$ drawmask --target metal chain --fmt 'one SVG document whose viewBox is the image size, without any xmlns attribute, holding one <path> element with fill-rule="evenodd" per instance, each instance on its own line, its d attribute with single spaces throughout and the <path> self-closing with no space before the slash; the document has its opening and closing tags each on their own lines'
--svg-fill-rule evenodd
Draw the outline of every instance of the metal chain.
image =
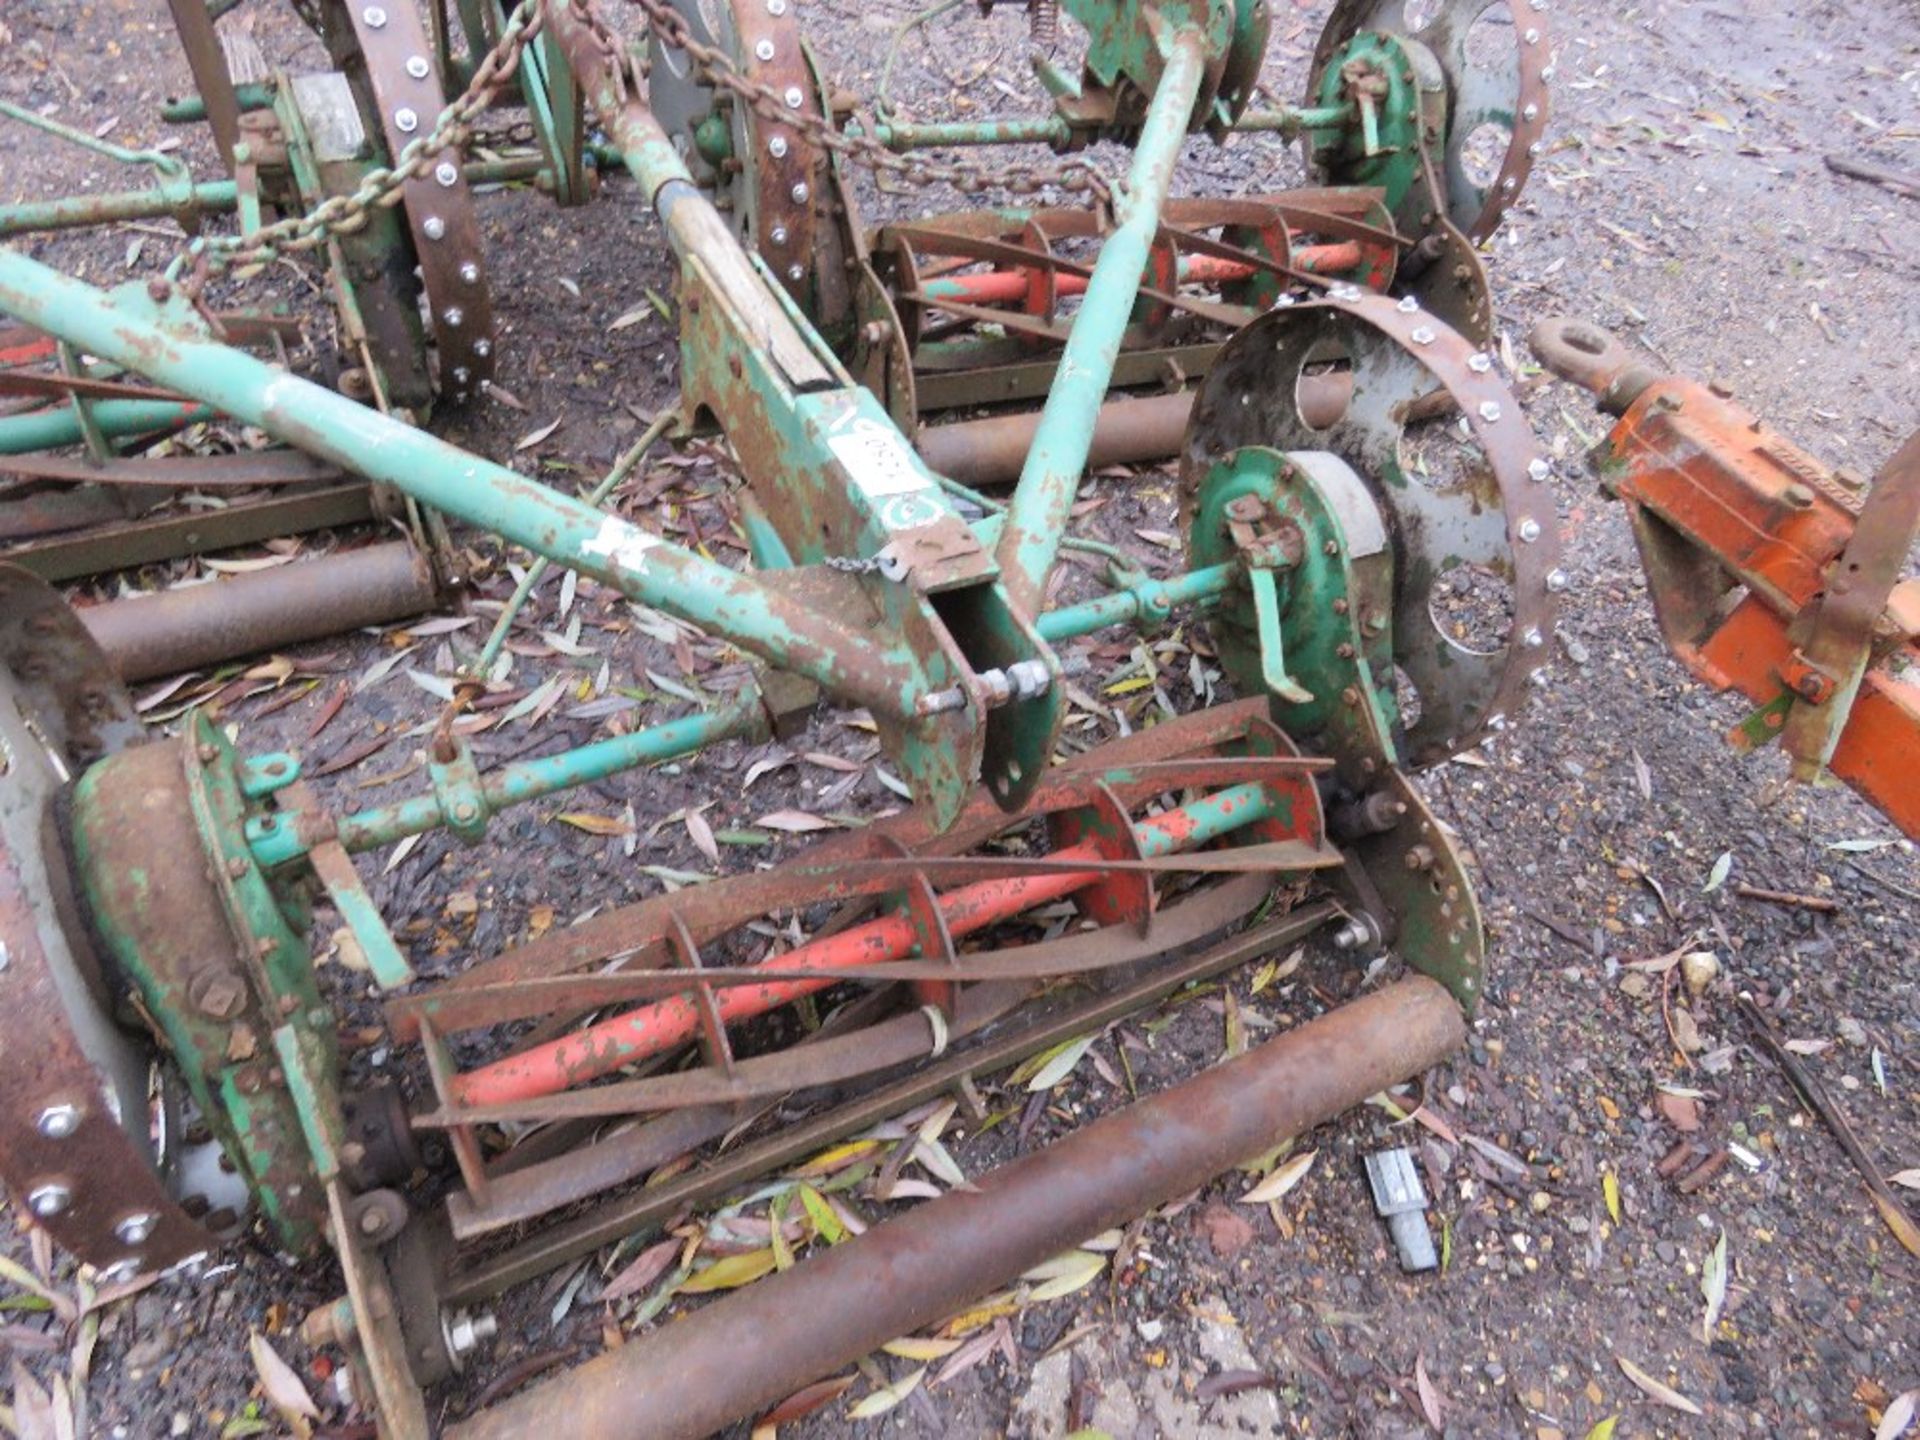
<svg viewBox="0 0 1920 1440">
<path fill-rule="evenodd" d="M 742 75 L 725 50 L 700 42 L 692 33 L 687 20 L 666 0 L 630 0 L 643 14 L 649 25 L 668 45 L 691 56 L 703 80 L 737 98 L 765 120 L 794 128 L 814 146 L 921 187 L 944 183 L 971 195 L 989 190 L 1028 195 L 1050 188 L 1093 193 L 1105 199 L 1113 194 L 1110 179 L 1090 162 L 1078 158 L 1055 164 L 1013 163 L 989 167 L 962 161 L 936 161 L 897 154 L 867 132 L 850 135 L 841 131 L 829 116 L 809 115 L 786 93 Z M 579 7 L 586 18 L 617 49 L 618 43 L 586 3 Z"/>
<path fill-rule="evenodd" d="M 521 0 L 508 17 L 498 41 L 480 63 L 465 91 L 444 109 L 429 132 L 409 142 L 391 166 L 369 169 L 354 192 L 329 198 L 310 211 L 246 234 L 197 237 L 184 255 L 197 285 L 210 273 L 264 262 L 278 255 L 318 249 L 336 235 L 357 231 L 371 207 L 399 204 L 404 185 L 429 171 L 444 150 L 462 151 L 480 135 L 495 141 L 501 132 L 481 132 L 475 124 L 518 70 L 521 53 L 543 25 L 545 0 Z M 763 118 L 795 129 L 809 143 L 919 187 L 945 183 L 969 194 L 992 190 L 1028 195 L 1052 188 L 1111 197 L 1111 181 L 1096 167 L 1081 158 L 1051 165 L 1020 163 L 991 168 L 962 161 L 935 161 L 897 154 L 867 133 L 843 134 L 829 116 L 810 115 L 789 102 L 789 95 L 742 75 L 729 55 L 698 40 L 668 0 L 632 0 L 665 43 L 688 54 L 708 83 L 735 96 Z M 613 54 L 625 49 L 588 5 L 580 6 L 584 19 L 601 33 Z M 531 127 L 514 125 L 504 134 L 515 138 Z"/>
<path fill-rule="evenodd" d="M 268 260 L 279 254 L 317 249 L 337 234 L 354 232 L 364 223 L 366 212 L 376 205 L 387 207 L 399 203 L 403 186 L 430 171 L 443 150 L 462 151 L 474 133 L 474 122 L 490 107 L 517 70 L 522 51 L 540 29 L 544 19 L 544 0 L 520 0 L 505 22 L 500 39 L 480 62 L 466 90 L 443 110 L 429 133 L 409 141 L 390 167 L 370 169 L 352 194 L 331 197 L 304 215 L 289 218 L 247 234 L 198 237 L 185 253 L 198 279 L 215 270 L 229 269 Z"/>
</svg>

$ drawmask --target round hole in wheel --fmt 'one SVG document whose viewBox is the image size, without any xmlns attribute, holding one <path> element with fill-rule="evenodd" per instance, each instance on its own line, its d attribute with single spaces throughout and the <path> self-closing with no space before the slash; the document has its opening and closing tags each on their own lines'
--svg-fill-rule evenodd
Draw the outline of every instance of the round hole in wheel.
<svg viewBox="0 0 1920 1440">
<path fill-rule="evenodd" d="M 1499 506 L 1497 485 L 1484 451 L 1472 436 L 1464 433 L 1457 418 L 1450 421 L 1435 421 L 1411 425 L 1399 439 L 1399 462 L 1406 479 L 1437 491 L 1477 490 L 1485 494 L 1493 509 Z M 1417 396 L 1413 403 L 1416 409 L 1424 404 L 1438 405 L 1438 401 Z"/>
<path fill-rule="evenodd" d="M 1491 188 L 1498 178 L 1512 139 L 1511 127 L 1492 121 L 1484 121 L 1469 132 L 1459 152 L 1461 170 L 1472 184 L 1483 190 Z"/>
<path fill-rule="evenodd" d="M 1409 729 L 1418 723 L 1422 713 L 1422 699 L 1419 691 L 1403 667 L 1395 665 L 1392 675 L 1392 686 L 1402 727 Z"/>
<path fill-rule="evenodd" d="M 1436 630 L 1446 639 L 1460 648 L 1482 654 L 1495 654 L 1505 649 L 1512 632 L 1515 600 L 1509 579 L 1485 566 L 1460 564 L 1442 572 L 1436 579 L 1429 596 L 1429 610 Z"/>
<path fill-rule="evenodd" d="M 1412 34 L 1426 28 L 1446 6 L 1446 0 L 1407 0 L 1404 7 L 1405 25 L 1405 33 Z"/>
<path fill-rule="evenodd" d="M 1319 345 L 1310 352 L 1295 382 L 1295 404 L 1300 421 L 1312 431 L 1327 431 L 1344 417 L 1351 403 L 1353 392 L 1353 366 L 1350 358 L 1336 346 Z"/>
</svg>

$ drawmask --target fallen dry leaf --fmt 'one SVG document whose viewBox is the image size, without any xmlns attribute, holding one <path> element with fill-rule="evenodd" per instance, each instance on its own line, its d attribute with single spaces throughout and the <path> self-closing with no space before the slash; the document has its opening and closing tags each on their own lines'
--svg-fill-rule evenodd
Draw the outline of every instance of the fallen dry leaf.
<svg viewBox="0 0 1920 1440">
<path fill-rule="evenodd" d="M 310 1421 L 318 1418 L 319 1412 L 297 1374 L 278 1354 L 263 1334 L 256 1329 L 250 1332 L 249 1346 L 252 1359 L 266 1398 L 297 1435 L 304 1437 L 311 1433 Z"/>
<path fill-rule="evenodd" d="M 1280 1199 L 1303 1180 L 1317 1158 L 1317 1151 L 1308 1151 L 1291 1157 L 1276 1167 L 1268 1177 L 1241 1197 L 1241 1203 L 1262 1204 Z"/>
<path fill-rule="evenodd" d="M 1416 1354 L 1415 1381 L 1423 1412 L 1430 1426 L 1436 1431 L 1443 1431 L 1444 1400 L 1433 1384 L 1425 1368 L 1423 1355 Z"/>
<path fill-rule="evenodd" d="M 516 441 L 513 448 L 517 452 L 529 449 L 551 436 L 562 423 L 559 418 L 546 425 L 529 432 Z"/>
<path fill-rule="evenodd" d="M 1697 1404 L 1657 1379 L 1630 1360 L 1623 1356 L 1616 1356 L 1617 1362 L 1623 1374 L 1636 1386 L 1651 1398 L 1670 1408 L 1697 1416 L 1704 1413 Z"/>
</svg>

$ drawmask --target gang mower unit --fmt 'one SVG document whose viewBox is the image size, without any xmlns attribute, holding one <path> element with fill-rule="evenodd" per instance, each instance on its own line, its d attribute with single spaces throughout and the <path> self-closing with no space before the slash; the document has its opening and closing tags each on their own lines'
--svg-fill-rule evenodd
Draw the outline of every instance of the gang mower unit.
<svg viewBox="0 0 1920 1440">
<path fill-rule="evenodd" d="M 1543 131 L 1549 61 L 1540 0 L 1446 2 L 1416 31 L 1396 3 L 1341 3 L 1320 42 L 1302 107 L 1254 107 L 1268 23 L 1261 0 L 1063 1 L 1086 35 L 1079 70 L 1037 61 L 1055 108 L 1042 118 L 927 125 L 831 93 L 786 1 L 552 0 L 303 4 L 334 68 L 295 76 L 261 65 L 207 0 L 171 0 L 199 92 L 175 114 L 208 122 L 231 179 L 198 184 L 158 156 L 154 191 L 13 208 L 0 233 L 163 213 L 200 229 L 166 273 L 107 291 L 0 248 L 0 311 L 19 324 L 0 384 L 57 402 L 9 417 L 17 453 L 84 441 L 104 494 L 131 483 L 119 441 L 213 414 L 273 437 L 281 506 L 349 476 L 428 553 L 448 522 L 478 527 L 737 647 L 754 673 L 723 705 L 483 771 L 455 720 L 487 683 L 480 666 L 432 735 L 420 793 L 356 812 L 321 802 L 295 753 L 246 753 L 202 712 L 149 739 L 81 613 L 24 568 L 0 569 L 0 999 L 12 1018 L 0 1078 L 0 1169 L 16 1201 L 72 1253 L 115 1278 L 194 1263 L 237 1235 L 339 1263 L 345 1293 L 308 1320 L 308 1338 L 346 1348 L 384 1436 L 527 1434 L 558 1403 L 582 1435 L 702 1435 L 1445 1057 L 1480 995 L 1485 939 L 1462 856 L 1408 777 L 1501 731 L 1544 675 L 1561 570 L 1548 466 L 1491 355 L 1491 308 L 1475 247 L 1517 195 Z M 492 1297 L 996 1069 L 1315 932 L 1356 957 L 1392 951 L 1406 977 L 518 1398 L 453 1421 L 435 1391 L 487 1337 Z M 354 858 L 437 828 L 479 842 L 497 811 L 609 776 L 780 732 L 819 706 L 865 709 L 913 805 L 777 865 L 618 907 L 423 982 L 370 897 Z M 476 185 L 522 176 L 565 204 L 649 209 L 676 264 L 684 429 L 719 433 L 737 456 L 754 565 L 741 571 L 469 451 L 424 428 L 441 406 L 480 403 L 500 359 Z M 1192 611 L 1241 697 L 1063 758 L 1067 646 L 1100 630 L 1154 625 Z M 1094 599 L 1050 604 L 1051 579 L 1090 458 L 1138 423 L 1178 456 L 1186 567 L 1161 579 L 1122 563 Z M 340 353 L 296 374 L 276 321 L 212 308 L 211 290 L 285 254 L 310 254 L 326 274 Z M 1235 201 L 1171 197 L 1175 167 L 1191 136 L 1304 138 L 1324 187 Z M 307 937 L 322 904 L 351 932 L 407 1079 L 375 1084 L 345 1057 Z M 1008 206 L 864 226 L 853 193 L 861 167 L 906 183 L 1014 190 Z M 1850 694 L 1883 691 L 1822 620 L 1801 649 Z M 1035 397 L 1044 405 L 987 430 L 925 424 L 934 410 Z M 1434 602 L 1469 590 L 1493 611 L 1487 637 L 1462 645 Z M 1039 141 L 1057 158 L 987 171 L 955 151 Z M 473 159 L 474 134 L 499 115 L 521 116 L 523 152 Z M 1123 181 L 1095 168 L 1096 141 L 1129 148 Z M 1177 403 L 1116 393 L 1197 379 Z M 1014 482 L 1002 503 L 953 478 Z M 1037 35 L 1058 27 L 1052 0 L 1033 0 Z M 820 1023 L 767 1025 L 805 1000 Z M 87 539 L 110 562 L 125 524 Z M 16 473 L 56 484 L 51 456 Z"/>
</svg>

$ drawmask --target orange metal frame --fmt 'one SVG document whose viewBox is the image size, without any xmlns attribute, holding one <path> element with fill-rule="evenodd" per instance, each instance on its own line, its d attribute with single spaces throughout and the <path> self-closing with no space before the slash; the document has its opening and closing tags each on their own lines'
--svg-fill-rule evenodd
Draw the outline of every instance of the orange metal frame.
<svg viewBox="0 0 1920 1440">
<path fill-rule="evenodd" d="M 1762 708 L 1730 737 L 1743 748 L 1783 734 L 1799 778 L 1813 779 L 1823 765 L 1890 817 L 1906 834 L 1920 839 L 1920 580 L 1905 579 L 1879 598 L 1879 616 L 1859 645 L 1852 669 L 1819 664 L 1808 657 L 1822 607 L 1847 567 L 1860 569 L 1861 548 L 1854 547 L 1865 494 L 1722 395 L 1684 378 L 1668 377 L 1649 385 L 1622 416 L 1609 437 L 1602 480 L 1628 506 L 1665 638 L 1684 664 L 1716 688 L 1737 690 Z M 1920 487 L 1920 437 L 1914 437 L 1882 474 L 1877 487 Z"/>
</svg>

